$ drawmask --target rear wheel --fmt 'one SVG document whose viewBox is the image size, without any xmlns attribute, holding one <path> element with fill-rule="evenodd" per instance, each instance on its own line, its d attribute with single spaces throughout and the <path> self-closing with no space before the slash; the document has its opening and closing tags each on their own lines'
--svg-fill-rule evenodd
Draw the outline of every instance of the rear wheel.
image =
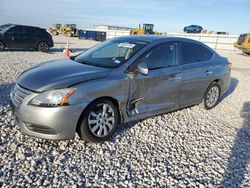
<svg viewBox="0 0 250 188">
<path fill-rule="evenodd" d="M 201 104 L 201 106 L 207 110 L 209 110 L 213 108 L 218 104 L 220 96 L 220 91 L 221 93 L 220 87 L 218 83 L 212 83 L 208 88 L 204 96 L 203 101 Z"/>
<path fill-rule="evenodd" d="M 3 51 L 5 47 L 4 43 L 0 41 L 0 51 Z"/>
<path fill-rule="evenodd" d="M 113 134 L 117 127 L 119 122 L 119 113 L 117 108 L 114 104 L 114 103 L 108 100 L 97 100 L 97 101 L 90 105 L 84 113 L 80 120 L 79 129 L 78 127 L 78 132 L 81 138 L 88 142 L 103 142 L 109 140 L 109 139 Z"/>
<path fill-rule="evenodd" d="M 47 43 L 42 41 L 43 42 L 39 42 L 38 46 L 38 50 L 42 52 L 48 52 L 49 51 L 49 47 Z"/>
<path fill-rule="evenodd" d="M 53 30 L 55 31 L 52 31 L 52 35 L 58 35 L 57 31 Z"/>
<path fill-rule="evenodd" d="M 72 33 L 68 31 L 66 34 L 69 38 L 70 37 L 72 36 Z"/>
<path fill-rule="evenodd" d="M 244 54 L 249 55 L 250 55 L 250 52 L 243 52 Z"/>
</svg>

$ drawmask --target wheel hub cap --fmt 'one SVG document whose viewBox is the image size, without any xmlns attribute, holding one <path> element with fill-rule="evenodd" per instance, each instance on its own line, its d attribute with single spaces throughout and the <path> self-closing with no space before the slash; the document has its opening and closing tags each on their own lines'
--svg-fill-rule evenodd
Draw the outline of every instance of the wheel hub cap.
<svg viewBox="0 0 250 188">
<path fill-rule="evenodd" d="M 207 94 L 206 101 L 207 106 L 209 107 L 213 107 L 216 103 L 218 101 L 219 95 L 219 91 L 218 87 L 215 87 L 215 86 L 211 88 L 210 89 Z"/>
<path fill-rule="evenodd" d="M 100 137 L 104 137 L 108 135 L 112 130 L 114 126 L 115 122 L 114 111 L 112 107 L 110 105 L 106 104 L 99 104 L 96 108 L 91 111 L 88 116 L 88 125 L 90 129 L 90 130 L 95 136 Z"/>
</svg>

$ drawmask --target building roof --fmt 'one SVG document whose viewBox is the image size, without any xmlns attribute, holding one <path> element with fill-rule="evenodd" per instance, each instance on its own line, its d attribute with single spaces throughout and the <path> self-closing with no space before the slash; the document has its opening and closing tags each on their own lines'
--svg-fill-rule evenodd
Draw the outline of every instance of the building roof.
<svg viewBox="0 0 250 188">
<path fill-rule="evenodd" d="M 121 26 L 107 25 L 98 25 L 96 27 L 102 26 L 111 27 L 122 28 L 131 29 L 135 29 L 131 27 Z"/>
</svg>

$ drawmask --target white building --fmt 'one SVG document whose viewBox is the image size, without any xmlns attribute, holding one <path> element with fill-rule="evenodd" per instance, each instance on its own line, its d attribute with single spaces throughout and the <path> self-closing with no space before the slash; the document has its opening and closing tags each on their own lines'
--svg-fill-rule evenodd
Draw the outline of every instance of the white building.
<svg viewBox="0 0 250 188">
<path fill-rule="evenodd" d="M 103 25 L 100 25 L 96 26 L 96 31 L 99 31 L 106 32 L 106 39 L 114 38 L 117 37 L 130 35 L 130 31 L 135 28 L 126 27 L 116 26 Z"/>
</svg>

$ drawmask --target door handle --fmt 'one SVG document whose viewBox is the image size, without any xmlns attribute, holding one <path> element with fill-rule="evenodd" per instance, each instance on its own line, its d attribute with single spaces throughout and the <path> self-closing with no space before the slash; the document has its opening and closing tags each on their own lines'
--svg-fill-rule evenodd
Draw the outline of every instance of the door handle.
<svg viewBox="0 0 250 188">
<path fill-rule="evenodd" d="M 204 73 L 208 76 L 210 75 L 214 72 L 212 71 L 210 71 L 208 70 Z"/>
</svg>

